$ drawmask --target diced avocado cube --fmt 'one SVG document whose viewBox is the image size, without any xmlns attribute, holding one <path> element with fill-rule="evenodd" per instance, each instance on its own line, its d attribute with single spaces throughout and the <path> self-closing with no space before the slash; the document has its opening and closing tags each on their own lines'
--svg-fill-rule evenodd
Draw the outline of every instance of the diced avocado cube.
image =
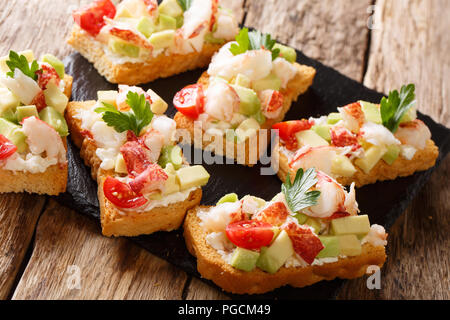
<svg viewBox="0 0 450 320">
<path fill-rule="evenodd" d="M 281 81 L 279 77 L 272 73 L 271 72 L 269 75 L 262 79 L 257 80 L 253 81 L 252 86 L 255 91 L 258 92 L 265 90 L 271 89 L 272 90 L 279 91 L 281 87 Z"/>
<path fill-rule="evenodd" d="M 304 224 L 305 224 L 313 228 L 314 229 L 314 233 L 319 234 L 321 230 L 321 226 L 320 222 L 316 219 L 309 217 Z"/>
<path fill-rule="evenodd" d="M 116 158 L 115 165 L 115 172 L 123 174 L 127 174 L 128 172 L 127 167 L 122 154 L 120 153 L 119 153 Z"/>
<path fill-rule="evenodd" d="M 394 162 L 398 157 L 401 149 L 399 145 L 391 145 L 387 147 L 387 151 L 386 152 L 383 156 L 382 158 L 387 164 L 392 165 Z"/>
<path fill-rule="evenodd" d="M 149 39 L 150 43 L 154 46 L 155 49 L 160 49 L 170 47 L 174 43 L 175 31 L 173 30 L 166 30 L 162 31 L 156 32 L 151 35 Z"/>
<path fill-rule="evenodd" d="M 199 187 L 207 184 L 210 176 L 203 166 L 199 165 L 194 166 L 186 167 L 177 170 L 177 179 L 179 183 L 182 191 L 183 190 L 189 189 L 193 187 Z"/>
<path fill-rule="evenodd" d="M 183 162 L 183 159 L 182 150 L 179 146 L 175 145 L 169 145 L 162 148 L 160 156 L 158 160 L 158 164 L 163 168 L 165 168 L 169 162 L 170 163 L 171 163 L 176 170 L 180 168 Z"/>
<path fill-rule="evenodd" d="M 371 145 L 366 151 L 365 149 L 365 154 L 363 158 L 359 158 L 355 160 L 355 164 L 360 168 L 361 168 L 367 175 L 383 156 L 386 152 L 386 147 L 377 146 L 375 145 Z"/>
<path fill-rule="evenodd" d="M 8 55 L 0 58 L 0 70 L 2 73 L 6 73 L 10 71 L 10 70 L 6 63 L 9 59 L 9 55 Z M 34 54 L 32 50 L 26 50 L 24 51 L 18 52 L 19 56 L 22 55 L 26 58 L 28 62 L 33 62 L 31 61 L 35 60 Z"/>
<path fill-rule="evenodd" d="M 292 242 L 289 237 L 290 236 L 283 229 L 278 236 L 268 248 L 262 248 L 261 253 L 257 261 L 256 266 L 262 270 L 272 274 L 277 272 L 284 264 L 294 253 Z"/>
<path fill-rule="evenodd" d="M 245 115 L 250 116 L 257 113 L 257 112 L 261 110 L 261 104 L 256 92 L 251 89 L 247 88 L 237 85 L 230 85 L 234 88 L 240 99 L 240 108 L 239 112 Z"/>
<path fill-rule="evenodd" d="M 140 49 L 140 48 L 120 39 L 111 38 L 108 43 L 108 46 L 111 51 L 116 54 L 130 57 L 135 58 L 139 57 Z"/>
<path fill-rule="evenodd" d="M 264 115 L 260 109 L 258 112 L 250 116 L 253 118 L 261 125 L 265 123 L 266 121 L 266 119 Z"/>
<path fill-rule="evenodd" d="M 164 170 L 168 176 L 168 178 L 165 183 L 164 190 L 164 194 L 169 194 L 173 193 L 178 192 L 180 191 L 180 187 L 177 180 L 176 173 L 175 169 L 171 163 L 169 163 Z"/>
<path fill-rule="evenodd" d="M 327 146 L 330 144 L 329 143 L 315 132 L 316 131 L 310 130 L 302 130 L 304 131 L 300 131 L 295 134 L 297 139 L 298 144 L 301 146 L 309 146 L 314 147 L 323 146 Z"/>
<path fill-rule="evenodd" d="M 27 148 L 28 146 L 26 142 L 26 135 L 22 132 L 22 127 L 2 118 L 0 118 L 0 134 L 4 135 L 7 138 L 18 148 L 17 150 L 20 154 L 20 152 L 24 152 Z"/>
<path fill-rule="evenodd" d="M 151 111 L 156 114 L 164 114 L 168 107 L 168 104 L 155 92 L 151 89 L 149 89 L 148 91 L 147 89 L 147 94 L 149 94 L 152 102 L 151 105 Z"/>
<path fill-rule="evenodd" d="M 46 90 L 44 90 L 44 94 L 47 107 L 48 106 L 50 106 L 56 109 L 60 114 L 64 114 L 65 109 L 69 100 L 67 96 L 62 92 L 58 86 L 53 83 L 49 83 L 47 86 Z"/>
<path fill-rule="evenodd" d="M 133 18 L 133 16 L 132 14 L 127 7 L 123 6 L 120 6 L 117 11 L 114 17 L 114 21 L 115 20 L 122 18 Z"/>
<path fill-rule="evenodd" d="M 236 128 L 235 132 L 238 140 L 238 142 L 242 142 L 249 138 L 250 137 L 256 135 L 260 127 L 259 123 L 254 119 L 253 118 L 249 118 L 245 120 Z"/>
<path fill-rule="evenodd" d="M 164 0 L 158 5 L 159 13 L 162 14 L 167 15 L 173 17 L 177 17 L 181 15 L 183 15 L 183 10 L 180 5 L 179 5 L 177 0 Z"/>
<path fill-rule="evenodd" d="M 237 269 L 249 272 L 253 270 L 256 266 L 256 262 L 257 262 L 260 255 L 260 253 L 255 251 L 249 250 L 243 248 L 237 247 L 234 252 L 232 257 L 230 261 L 231 266 L 232 266 Z"/>
<path fill-rule="evenodd" d="M 381 124 L 382 122 L 380 109 L 377 104 L 374 104 L 369 102 L 363 101 L 359 101 L 360 104 L 367 120 L 374 123 Z"/>
<path fill-rule="evenodd" d="M 293 217 L 297 219 L 299 224 L 301 225 L 305 224 L 309 217 L 306 215 L 302 213 L 298 213 Z"/>
<path fill-rule="evenodd" d="M 25 118 L 33 116 L 35 116 L 39 119 L 39 115 L 37 109 L 35 105 L 29 105 L 27 106 L 18 106 L 16 110 L 16 117 L 18 122 L 20 122 Z"/>
<path fill-rule="evenodd" d="M 342 117 L 340 113 L 330 113 L 327 118 L 327 123 L 331 125 L 335 124 L 341 120 L 342 120 Z"/>
<path fill-rule="evenodd" d="M 16 124 L 18 124 L 19 123 L 17 119 L 16 112 L 12 111 L 15 109 L 6 109 L 0 116 L 5 119 Z"/>
<path fill-rule="evenodd" d="M 65 67 L 63 62 L 56 57 L 50 54 L 46 54 L 42 56 L 41 61 L 49 64 L 55 69 L 61 79 L 63 79 L 65 75 Z"/>
<path fill-rule="evenodd" d="M 176 28 L 178 29 L 182 27 L 184 23 L 184 16 L 182 15 L 177 17 L 176 18 Z"/>
<path fill-rule="evenodd" d="M 284 58 L 286 60 L 291 63 L 295 62 L 297 58 L 296 50 L 290 47 L 286 46 L 276 43 L 273 48 L 276 49 L 280 49 L 280 57 Z"/>
<path fill-rule="evenodd" d="M 337 236 L 318 236 L 321 241 L 324 247 L 319 253 L 316 257 L 317 258 L 335 257 L 339 256 L 340 252 L 340 244 L 339 237 Z"/>
<path fill-rule="evenodd" d="M 242 74 L 238 74 L 235 79 L 234 82 L 235 85 L 247 88 L 250 88 L 251 82 L 251 80 L 246 76 Z"/>
<path fill-rule="evenodd" d="M 154 201 L 158 201 L 163 199 L 163 195 L 162 192 L 155 192 L 145 197 L 147 198 L 147 199 L 151 201 L 153 200 Z"/>
<path fill-rule="evenodd" d="M 332 173 L 338 176 L 345 177 L 351 177 L 355 174 L 357 170 L 356 169 L 353 165 L 349 158 L 343 155 L 336 155 L 332 162 L 332 166 L 331 169 Z"/>
<path fill-rule="evenodd" d="M 27 61 L 31 63 L 34 59 L 35 61 L 35 56 L 32 50 L 26 50 L 18 52 L 19 55 L 22 55 L 26 57 Z"/>
<path fill-rule="evenodd" d="M 413 121 L 416 119 L 417 119 L 417 112 L 416 108 L 412 107 L 403 115 L 403 116 L 400 121 L 400 123 L 403 123 Z"/>
<path fill-rule="evenodd" d="M 159 21 L 158 30 L 162 31 L 163 30 L 175 30 L 177 26 L 177 22 L 175 18 L 167 15 L 161 14 L 159 16 Z"/>
<path fill-rule="evenodd" d="M 67 136 L 69 133 L 67 124 L 65 119 L 63 115 L 54 108 L 52 107 L 46 107 L 39 112 L 39 116 L 41 120 L 47 123 L 51 126 L 63 137 Z"/>
<path fill-rule="evenodd" d="M 139 32 L 143 34 L 146 38 L 149 38 L 155 30 L 155 27 L 152 20 L 150 18 L 143 16 L 139 21 L 136 27 Z"/>
<path fill-rule="evenodd" d="M 362 215 L 358 216 L 349 216 L 341 218 L 331 220 L 331 230 L 334 235 L 346 235 L 351 234 L 358 235 L 367 234 L 370 230 L 370 224 L 369 219 L 367 215 Z"/>
<path fill-rule="evenodd" d="M 111 91 L 98 91 L 97 93 L 98 101 L 107 103 L 116 107 L 116 101 L 118 94 L 118 92 L 114 90 L 109 90 Z"/>
<path fill-rule="evenodd" d="M 234 202 L 238 201 L 238 195 L 235 193 L 229 193 L 220 198 L 216 205 L 217 205 L 228 202 L 234 203 Z"/>
<path fill-rule="evenodd" d="M 346 235 L 340 236 L 338 237 L 339 241 L 340 253 L 341 255 L 350 256 L 357 256 L 361 254 L 362 250 L 361 242 L 360 241 L 357 237 L 356 235 L 352 234 L 350 235 Z"/>
<path fill-rule="evenodd" d="M 331 130 L 331 125 L 314 125 L 311 129 L 324 139 L 329 142 L 331 141 L 331 135 L 330 128 Z"/>
<path fill-rule="evenodd" d="M 223 39 L 215 38 L 211 32 L 207 32 L 204 38 L 204 40 L 205 42 L 215 44 L 221 44 L 225 43 L 225 40 Z"/>
<path fill-rule="evenodd" d="M 0 87 L 0 112 L 1 116 L 6 110 L 12 109 L 14 112 L 16 107 L 20 104 L 19 98 L 15 95 L 8 89 L 3 87 Z"/>
</svg>

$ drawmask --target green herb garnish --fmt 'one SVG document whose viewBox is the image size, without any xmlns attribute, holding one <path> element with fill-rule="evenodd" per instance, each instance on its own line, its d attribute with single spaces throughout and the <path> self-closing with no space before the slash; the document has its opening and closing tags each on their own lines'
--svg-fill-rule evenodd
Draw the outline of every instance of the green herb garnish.
<svg viewBox="0 0 450 320">
<path fill-rule="evenodd" d="M 134 132 L 138 137 L 142 129 L 150 123 L 153 117 L 153 114 L 150 108 L 150 103 L 145 99 L 145 95 L 129 91 L 126 100 L 132 111 L 122 112 L 116 109 L 113 105 L 103 102 L 103 107 L 96 108 L 94 111 L 98 113 L 103 113 L 102 119 L 109 126 L 113 127 L 116 131 L 121 132 L 127 131 L 129 130 Z"/>
<path fill-rule="evenodd" d="M 24 55 L 20 55 L 16 52 L 11 50 L 9 54 L 9 60 L 5 61 L 7 65 L 11 71 L 6 74 L 10 77 L 14 79 L 14 72 L 16 68 L 26 75 L 34 80 L 38 79 L 37 71 L 39 71 L 39 65 L 35 59 L 31 64 L 31 68 L 27 59 Z"/>
<path fill-rule="evenodd" d="M 230 52 L 234 55 L 241 54 L 249 50 L 253 50 L 264 49 L 271 51 L 272 55 L 272 60 L 275 60 L 279 56 L 280 50 L 279 48 L 273 48 L 276 43 L 276 41 L 271 38 L 270 34 L 263 34 L 259 31 L 255 31 L 249 32 L 247 28 L 242 28 L 236 38 L 237 44 L 233 43 L 230 47 Z"/>
<path fill-rule="evenodd" d="M 184 11 L 186 11 L 191 7 L 193 0 L 177 0 L 178 3 L 183 10 Z"/>
<path fill-rule="evenodd" d="M 390 92 L 388 98 L 384 97 L 381 101 L 380 111 L 383 125 L 392 132 L 395 133 L 397 130 L 399 125 L 402 118 L 415 103 L 415 84 L 409 84 L 409 85 L 401 87 L 400 93 L 396 90 Z"/>
<path fill-rule="evenodd" d="M 292 212 L 296 213 L 305 208 L 312 206 L 316 204 L 321 192 L 317 190 L 307 191 L 318 182 L 316 171 L 314 168 L 309 168 L 304 172 L 301 167 L 297 172 L 293 185 L 288 174 L 286 181 L 282 186 L 282 191 L 284 194 L 288 205 Z"/>
</svg>

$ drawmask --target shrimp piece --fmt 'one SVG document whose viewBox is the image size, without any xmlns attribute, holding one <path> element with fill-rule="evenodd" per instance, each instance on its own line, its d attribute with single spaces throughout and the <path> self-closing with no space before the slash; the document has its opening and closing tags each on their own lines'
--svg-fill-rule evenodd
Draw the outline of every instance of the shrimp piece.
<svg viewBox="0 0 450 320">
<path fill-rule="evenodd" d="M 386 246 L 387 244 L 387 239 L 388 235 L 383 227 L 379 225 L 375 224 L 373 225 L 372 225 L 369 232 L 363 240 L 363 243 L 367 242 L 371 244 L 371 245 L 375 247 L 382 246 Z"/>
<path fill-rule="evenodd" d="M 304 146 L 295 153 L 291 160 L 289 164 L 290 168 L 296 171 L 300 168 L 307 169 L 313 167 L 325 173 L 326 174 L 331 175 L 332 161 L 336 156 L 336 149 L 331 146 L 322 146 L 316 147 Z"/>
<path fill-rule="evenodd" d="M 258 94 L 262 107 L 262 111 L 265 117 L 272 119 L 277 118 L 280 114 L 282 110 L 283 105 L 284 97 L 279 91 L 269 89 L 263 91 Z"/>
<path fill-rule="evenodd" d="M 160 154 L 162 148 L 164 144 L 165 138 L 160 132 L 154 129 L 153 129 L 143 134 L 142 139 L 146 148 L 147 157 L 152 163 L 156 163 L 158 161 Z"/>
<path fill-rule="evenodd" d="M 351 215 L 356 215 L 359 211 L 358 204 L 356 200 L 355 185 L 354 181 L 350 187 L 350 192 L 346 193 L 344 205 L 345 211 Z"/>
<path fill-rule="evenodd" d="M 346 128 L 355 133 L 358 133 L 362 125 L 364 124 L 365 120 L 365 116 L 363 111 L 359 102 L 358 102 L 347 105 L 341 108 L 338 108 L 339 113 L 341 114 Z"/>
<path fill-rule="evenodd" d="M 239 96 L 236 92 L 231 86 L 224 82 L 216 81 L 211 84 L 208 88 L 206 94 L 205 113 L 209 114 L 210 116 L 223 121 L 229 122 L 233 119 L 233 114 L 239 110 L 240 102 Z"/>
<path fill-rule="evenodd" d="M 400 124 L 399 128 L 395 134 L 395 137 L 400 140 L 404 144 L 409 145 L 421 150 L 425 148 L 427 142 L 431 137 L 431 133 L 428 127 L 420 120 L 417 119 L 413 121 Z"/>
<path fill-rule="evenodd" d="M 268 223 L 275 226 L 279 226 L 283 224 L 289 215 L 289 211 L 288 210 L 283 202 L 275 202 L 266 208 L 254 216 L 253 219 L 256 220 Z"/>
</svg>

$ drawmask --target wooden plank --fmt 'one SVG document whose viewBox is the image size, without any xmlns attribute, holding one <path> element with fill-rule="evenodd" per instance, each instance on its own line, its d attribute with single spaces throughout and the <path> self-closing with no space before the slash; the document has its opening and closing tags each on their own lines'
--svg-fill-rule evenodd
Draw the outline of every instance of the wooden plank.
<svg viewBox="0 0 450 320">
<path fill-rule="evenodd" d="M 449 34 L 450 24 L 448 19 L 450 8 L 446 0 L 415 1 L 391 0 L 381 0 L 376 3 L 380 12 L 378 24 L 380 29 L 373 31 L 368 70 L 364 81 L 367 86 L 385 92 L 409 82 L 415 82 L 419 110 L 432 116 L 438 121 L 450 126 L 450 119 L 446 101 L 450 93 L 448 78 L 450 63 L 448 52 L 450 48 Z M 389 256 L 382 274 L 382 289 L 371 291 L 367 290 L 365 278 L 348 282 L 339 298 L 428 299 L 449 299 L 450 281 L 448 277 L 449 261 L 450 236 L 448 232 L 450 224 L 450 187 L 447 180 L 450 175 L 450 156 L 447 157 L 409 208 L 394 225 L 390 233 L 388 248 Z"/>
<path fill-rule="evenodd" d="M 33 235 L 37 221 L 44 205 L 45 201 L 45 197 L 35 195 L 21 194 L 2 194 L 0 197 L 0 289 L 0 299 L 6 299 L 9 295 Z"/>
<path fill-rule="evenodd" d="M 187 290 L 186 299 L 189 300 L 228 300 L 229 298 L 221 291 L 215 288 L 196 278 L 192 278 L 192 279 Z"/>
<path fill-rule="evenodd" d="M 245 22 L 246 26 L 253 27 L 270 34 L 278 40 L 296 48 L 308 55 L 336 69 L 355 80 L 361 81 L 363 76 L 365 56 L 369 31 L 367 27 L 367 22 L 370 15 L 367 11 L 373 0 L 350 1 L 346 0 L 285 0 L 281 2 L 276 0 L 247 0 L 246 4 L 248 11 Z"/>
<path fill-rule="evenodd" d="M 101 235 L 98 222 L 90 219 L 60 206 L 51 200 L 48 207 L 42 216 L 37 227 L 33 253 L 22 277 L 14 293 L 13 299 L 181 299 L 184 286 L 187 278 L 186 274 L 123 238 L 106 238 Z M 80 287 L 77 288 L 75 279 L 79 270 Z"/>
</svg>

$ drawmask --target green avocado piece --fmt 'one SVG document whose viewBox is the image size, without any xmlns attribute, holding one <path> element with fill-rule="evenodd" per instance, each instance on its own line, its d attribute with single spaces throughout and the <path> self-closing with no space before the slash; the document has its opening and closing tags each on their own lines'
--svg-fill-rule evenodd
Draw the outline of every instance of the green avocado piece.
<svg viewBox="0 0 450 320">
<path fill-rule="evenodd" d="M 33 116 L 39 117 L 37 109 L 35 105 L 29 105 L 27 106 L 18 106 L 16 110 L 16 117 L 18 122 L 20 122 L 25 118 Z"/>
<path fill-rule="evenodd" d="M 164 170 L 168 176 L 168 178 L 165 183 L 164 188 L 164 194 L 170 194 L 172 193 L 179 192 L 180 188 L 180 187 L 177 181 L 175 169 L 171 163 L 170 164 L 169 162 Z"/>
<path fill-rule="evenodd" d="M 298 213 L 293 217 L 297 219 L 299 224 L 301 225 L 305 224 L 309 217 L 306 215 L 302 213 Z"/>
<path fill-rule="evenodd" d="M 158 30 L 162 31 L 163 30 L 175 30 L 177 27 L 177 22 L 175 18 L 167 15 L 161 14 L 159 16 L 159 21 Z"/>
<path fill-rule="evenodd" d="M 147 17 L 143 16 L 139 21 L 136 27 L 139 32 L 143 34 L 146 38 L 149 38 L 155 30 L 155 27 L 151 19 Z"/>
<path fill-rule="evenodd" d="M 359 101 L 360 104 L 365 115 L 365 117 L 368 121 L 373 122 L 377 124 L 381 124 L 382 122 L 380 109 L 377 104 L 372 103 L 364 101 Z"/>
<path fill-rule="evenodd" d="M 416 108 L 412 107 L 403 115 L 403 116 L 400 121 L 400 123 L 403 123 L 413 121 L 416 119 L 417 119 L 417 112 Z"/>
<path fill-rule="evenodd" d="M 251 82 L 251 80 L 246 76 L 242 74 L 238 74 L 235 79 L 234 82 L 234 84 L 242 87 L 249 88 L 250 88 Z"/>
<path fill-rule="evenodd" d="M 321 230 L 321 226 L 320 222 L 316 219 L 309 217 L 304 224 L 305 224 L 313 228 L 314 229 L 314 233 L 319 234 Z"/>
<path fill-rule="evenodd" d="M 177 177 L 177 181 L 179 182 L 181 190 L 185 190 L 189 189 L 193 187 L 199 187 L 203 186 L 207 184 L 210 177 L 209 173 L 206 170 L 203 166 L 199 165 L 189 166 L 181 168 L 176 172 Z"/>
<path fill-rule="evenodd" d="M 64 117 L 64 116 L 55 109 L 52 107 L 46 107 L 39 112 L 39 116 L 41 120 L 47 123 L 51 126 L 58 132 L 60 136 L 64 137 L 68 136 L 69 132 L 68 130 L 68 126 Z"/>
<path fill-rule="evenodd" d="M 158 164 L 163 168 L 165 168 L 169 162 L 170 163 L 171 163 L 175 169 L 176 170 L 177 170 L 182 166 L 183 160 L 182 150 L 179 146 L 175 145 L 168 145 L 170 146 L 165 146 L 162 148 L 160 156 L 158 160 Z"/>
<path fill-rule="evenodd" d="M 304 130 L 296 133 L 295 135 L 300 146 L 307 146 L 314 147 L 323 146 L 327 146 L 329 145 L 328 141 L 324 139 L 314 131 L 312 130 Z"/>
<path fill-rule="evenodd" d="M 8 89 L 5 87 L 0 87 L 0 114 L 3 115 L 5 111 L 9 110 L 10 109 L 14 112 L 16 108 L 20 103 L 19 99 Z"/>
<path fill-rule="evenodd" d="M 260 127 L 259 123 L 254 119 L 253 118 L 249 118 L 245 120 L 236 128 L 235 133 L 239 142 L 242 142 L 246 140 L 252 136 L 256 135 Z"/>
<path fill-rule="evenodd" d="M 400 153 L 400 146 L 398 145 L 390 145 L 390 147 L 389 145 L 385 154 L 384 154 L 382 158 L 387 164 L 392 165 L 394 162 L 398 157 Z"/>
<path fill-rule="evenodd" d="M 264 115 L 261 110 L 257 110 L 259 111 L 254 114 L 250 116 L 255 119 L 260 125 L 264 124 L 266 121 L 266 119 Z"/>
<path fill-rule="evenodd" d="M 331 142 L 331 132 L 330 134 L 331 125 L 327 125 L 314 125 L 311 129 L 324 139 L 329 142 Z"/>
<path fill-rule="evenodd" d="M 114 53 L 121 55 L 130 57 L 135 58 L 139 57 L 140 49 L 140 48 L 125 41 L 118 39 L 111 38 L 109 41 L 108 46 L 110 50 Z"/>
<path fill-rule="evenodd" d="M 276 49 L 280 49 L 280 57 L 284 58 L 286 60 L 291 63 L 295 62 L 297 58 L 297 56 L 296 52 L 293 48 L 279 44 L 277 44 L 279 43 L 275 44 L 273 48 Z"/>
<path fill-rule="evenodd" d="M 61 90 L 58 86 L 53 83 L 49 83 L 44 91 L 45 101 L 47 106 L 50 106 L 56 109 L 59 113 L 64 114 L 66 106 L 67 106 L 69 99 Z"/>
<path fill-rule="evenodd" d="M 215 38 L 211 32 L 208 32 L 205 36 L 204 40 L 206 41 L 204 42 L 215 44 L 224 44 L 226 40 L 222 39 Z"/>
<path fill-rule="evenodd" d="M 239 196 L 235 193 L 229 193 L 220 198 L 216 205 L 218 205 L 224 203 L 229 202 L 233 203 L 239 200 L 238 197 Z"/>
<path fill-rule="evenodd" d="M 239 112 L 245 115 L 250 116 L 257 113 L 257 112 L 261 110 L 261 104 L 256 92 L 251 89 L 247 88 L 237 85 L 230 85 L 234 88 L 240 99 L 240 108 Z"/>
<path fill-rule="evenodd" d="M 371 145 L 366 151 L 365 149 L 365 154 L 363 158 L 359 158 L 355 160 L 355 164 L 360 168 L 361 168 L 367 175 L 383 156 L 386 152 L 386 147 L 377 146 L 375 145 Z"/>
<path fill-rule="evenodd" d="M 319 253 L 316 258 L 336 257 L 339 256 L 340 252 L 340 244 L 339 237 L 337 236 L 319 236 L 319 238 L 324 246 L 324 250 L 323 248 Z"/>
<path fill-rule="evenodd" d="M 342 120 L 342 115 L 341 117 L 340 113 L 330 113 L 327 118 L 327 123 L 331 125 L 335 124 L 341 120 Z"/>
<path fill-rule="evenodd" d="M 279 91 L 281 87 L 281 81 L 279 77 L 272 73 L 271 72 L 269 75 L 262 79 L 256 80 L 253 82 L 252 86 L 255 91 L 258 92 L 269 89 L 277 91 Z"/>
<path fill-rule="evenodd" d="M 0 116 L 5 119 L 16 124 L 18 124 L 19 123 L 17 119 L 16 114 L 13 110 L 14 109 L 6 109 Z"/>
<path fill-rule="evenodd" d="M 155 49 L 160 49 L 169 47 L 174 43 L 175 31 L 173 30 L 166 30 L 162 31 L 156 32 L 151 35 L 149 39 L 150 43 L 154 46 Z"/>
<path fill-rule="evenodd" d="M 164 0 L 159 4 L 158 8 L 160 14 L 162 14 L 173 17 L 177 17 L 183 15 L 183 10 L 180 5 L 179 5 L 177 0 Z"/>
<path fill-rule="evenodd" d="M 333 174 L 344 177 L 351 177 L 355 174 L 357 170 L 356 169 L 353 165 L 349 158 L 343 155 L 336 155 L 332 161 L 332 165 L 331 170 Z"/>
<path fill-rule="evenodd" d="M 243 248 L 237 247 L 234 252 L 232 257 L 230 261 L 231 266 L 232 266 L 237 269 L 249 272 L 253 270 L 256 266 L 256 261 L 257 263 L 259 256 L 260 258 L 260 253 L 255 251 L 249 250 Z"/>
<path fill-rule="evenodd" d="M 282 230 L 278 236 L 269 247 L 265 247 L 261 248 L 261 253 L 257 262 L 256 266 L 262 270 L 272 274 L 275 273 L 282 267 L 289 257 L 291 257 L 294 253 L 292 242 L 289 237 L 285 230 Z"/>
<path fill-rule="evenodd" d="M 352 234 L 351 235 L 347 235 L 339 236 L 339 241 L 340 253 L 341 255 L 350 256 L 357 256 L 361 254 L 362 250 L 361 242 L 360 241 L 356 235 Z"/>
<path fill-rule="evenodd" d="M 27 148 L 28 146 L 26 142 L 26 135 L 23 133 L 21 125 L 17 125 L 3 118 L 0 118 L 0 134 L 4 135 L 7 138 L 18 148 L 17 150 L 20 154 L 20 152 L 24 152 Z"/>
<path fill-rule="evenodd" d="M 56 71 L 61 79 L 63 79 L 65 75 L 65 67 L 63 62 L 56 57 L 50 54 L 46 54 L 42 56 L 41 60 L 51 65 Z"/>
<path fill-rule="evenodd" d="M 334 235 L 349 235 L 347 234 L 360 235 L 367 234 L 370 230 L 370 224 L 369 219 L 367 215 L 362 215 L 358 216 L 349 216 L 331 220 L 331 230 Z"/>
</svg>

